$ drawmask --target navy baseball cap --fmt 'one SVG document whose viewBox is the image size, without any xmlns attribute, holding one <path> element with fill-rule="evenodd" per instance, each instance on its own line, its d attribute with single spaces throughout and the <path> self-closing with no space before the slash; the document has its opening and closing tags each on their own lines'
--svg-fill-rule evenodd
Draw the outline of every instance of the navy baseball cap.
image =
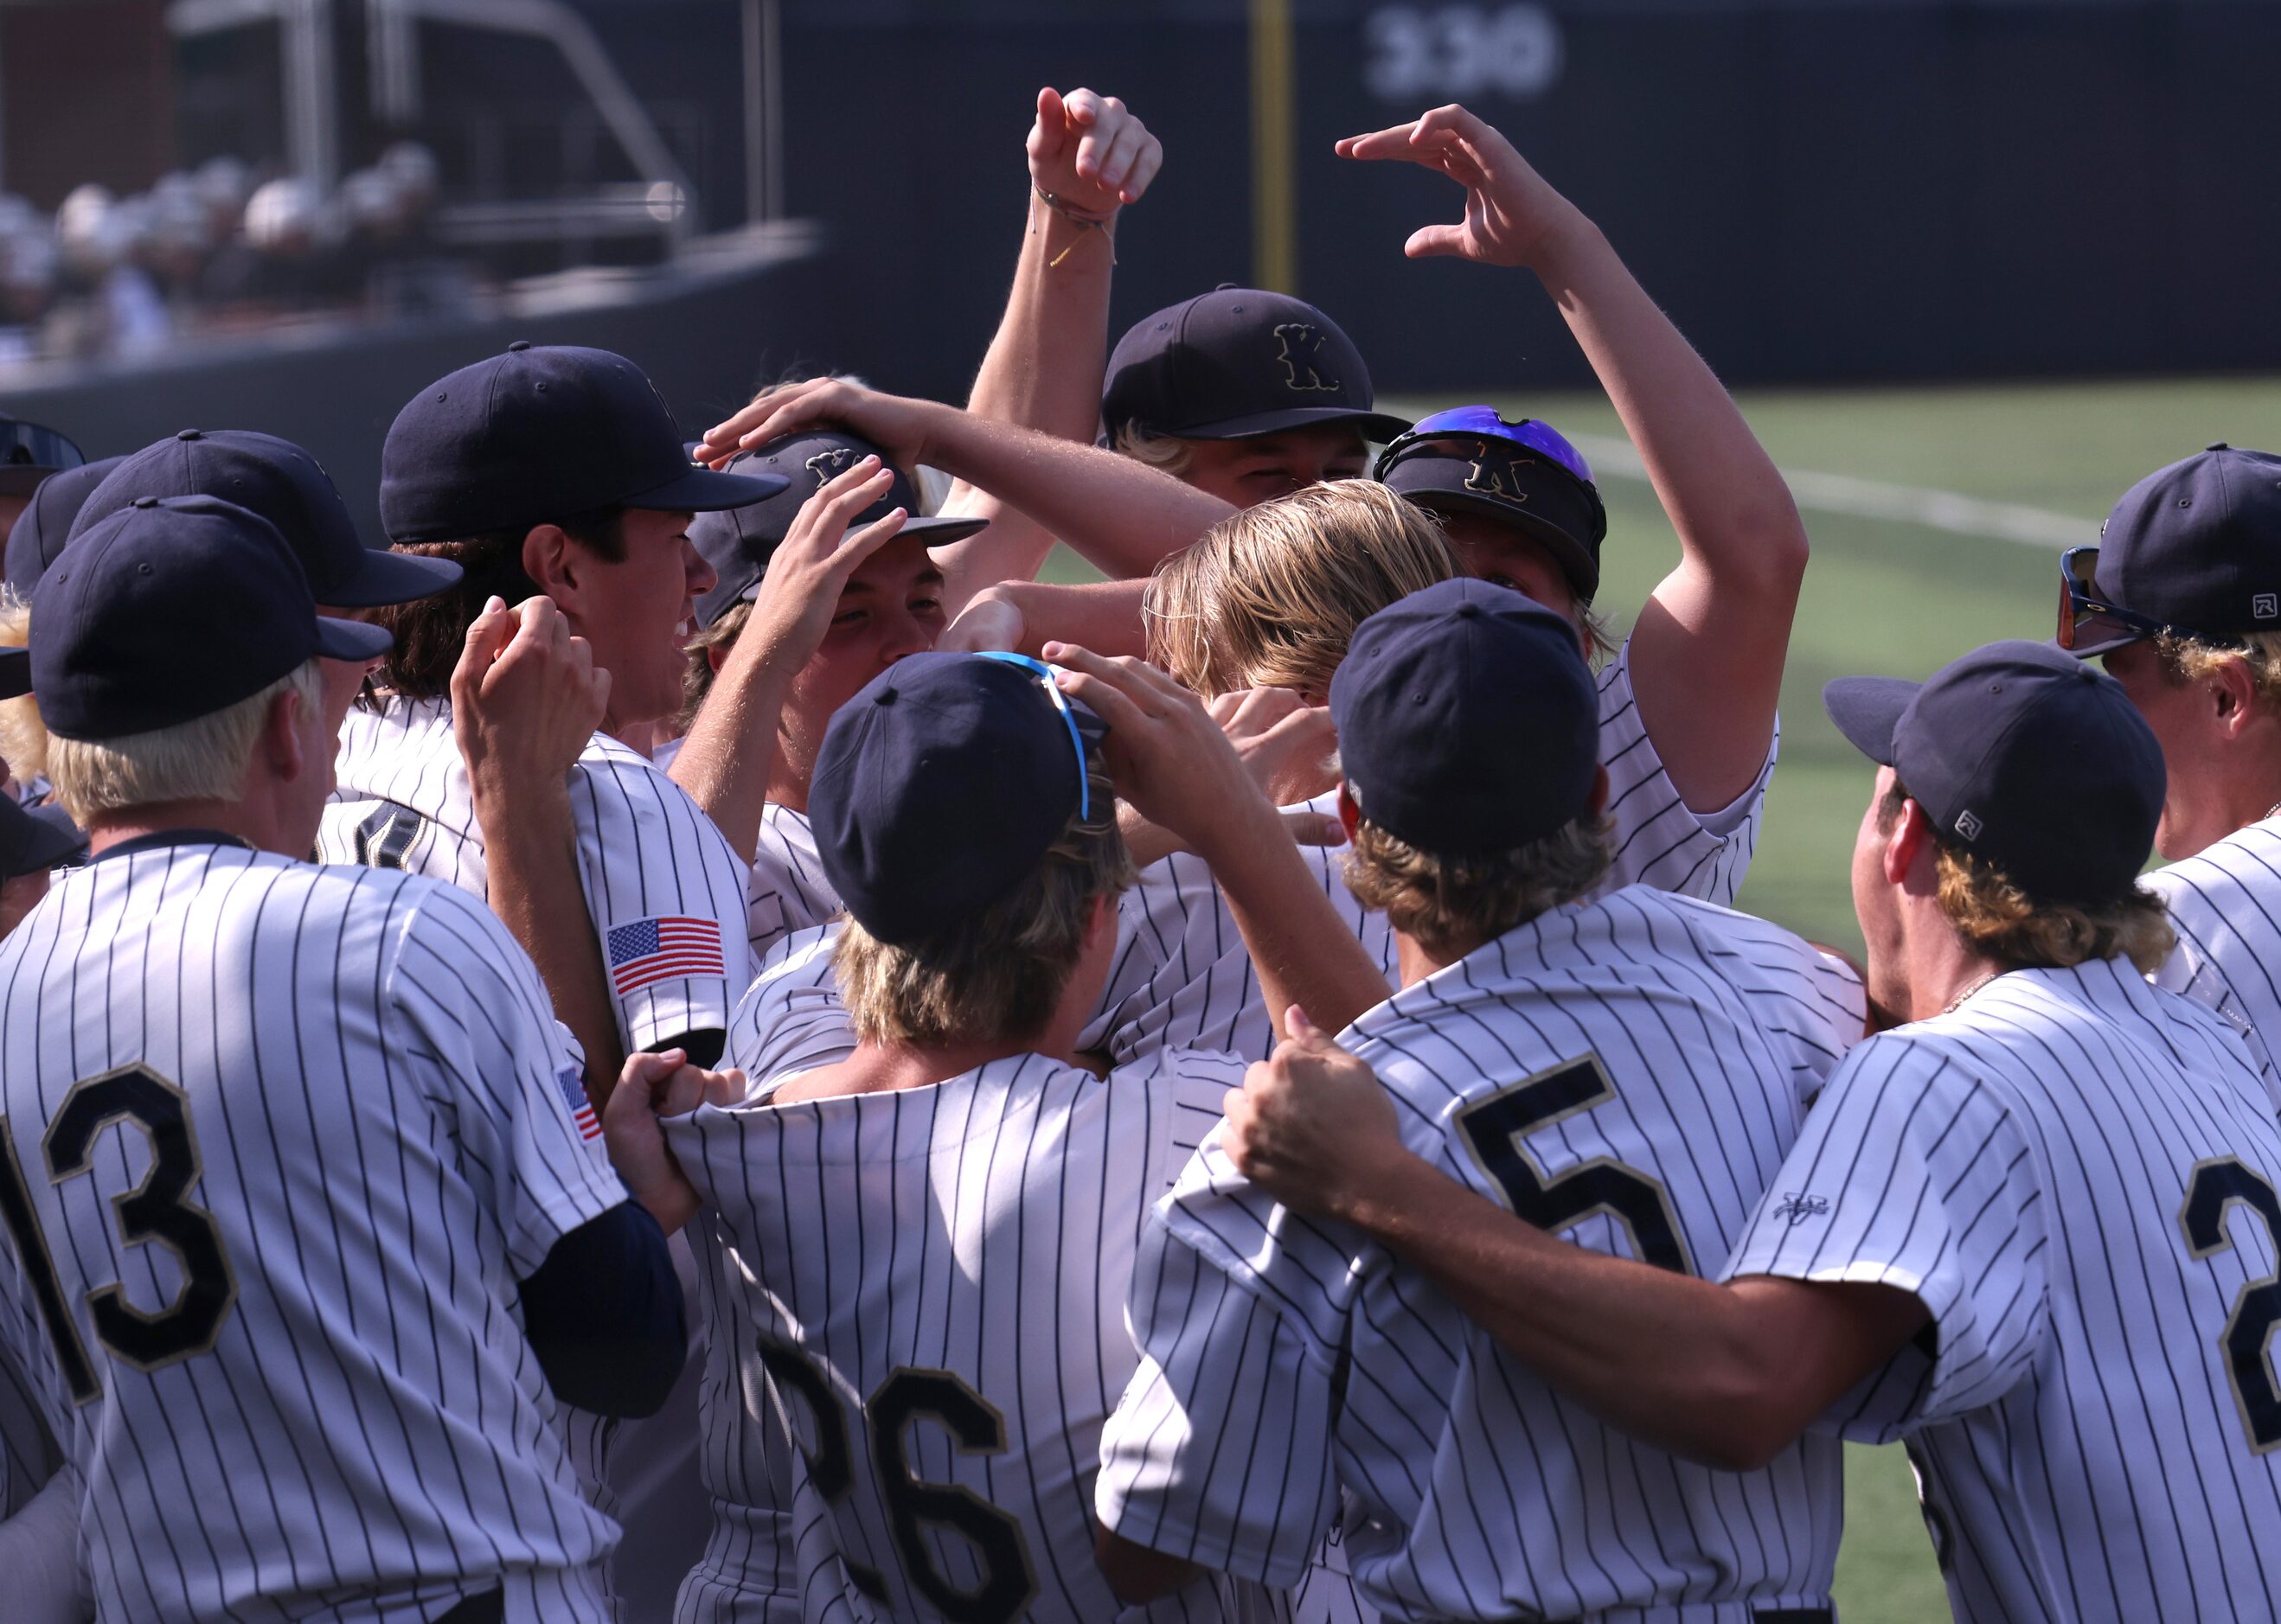
<svg viewBox="0 0 2281 1624">
<path fill-rule="evenodd" d="M 29 809 L 19 806 L 11 796 L 0 795 L 0 881 L 58 867 L 86 847 L 86 837 L 59 805 L 50 803 Z"/>
<path fill-rule="evenodd" d="M 1228 440 L 1318 423 L 1350 423 L 1370 441 L 1389 441 L 1409 427 L 1407 420 L 1374 411 L 1372 384 L 1359 351 L 1335 322 L 1314 306 L 1287 296 L 1258 289 L 1225 287 L 1150 314 L 1125 333 L 1110 359 L 1101 412 L 1110 442 L 1127 428 L 1152 435 Z"/>
<path fill-rule="evenodd" d="M 256 514 L 212 496 L 143 498 L 77 537 L 43 580 L 34 597 L 33 689 L 47 729 L 67 739 L 102 740 L 151 731 L 214 712 L 261 690 L 316 656 L 353 662 L 377 658 L 393 643 L 387 629 L 360 622 L 319 617 L 305 573 L 275 526 Z"/>
<path fill-rule="evenodd" d="M 2014 640 L 1989 644 L 1945 666 L 1922 683 L 1883 677 L 1843 677 L 1824 687 L 1824 706 L 1841 733 L 1870 759 L 1891 767 L 1945 843 L 1986 861 L 2034 898 L 2059 904 L 2102 904 L 2128 893 L 2150 853 L 2167 790 L 2164 758 L 2152 730 L 2116 681 L 2052 645 Z"/>
<path fill-rule="evenodd" d="M 1507 851 L 1556 832 L 1588 810 L 1599 765 L 1598 695 L 1571 622 L 1520 593 L 1476 579 L 1458 577 L 1414 592 L 1363 620 L 1333 679 L 1329 700 L 1348 789 L 1365 817 L 1410 845 L 1432 855 L 1461 859 Z"/>
<path fill-rule="evenodd" d="M 127 459 L 116 457 L 68 469 L 43 480 L 7 536 L 4 555 L 4 577 L 6 585 L 26 598 L 67 542 L 78 514 L 107 474 Z"/>
<path fill-rule="evenodd" d="M 256 513 L 276 527 L 301 561 L 318 603 L 332 607 L 363 608 L 411 602 L 452 587 L 463 573 L 457 563 L 366 548 L 343 498 L 313 455 L 289 441 L 257 431 L 185 429 L 127 457 L 87 499 L 72 532 L 78 535 L 141 499 L 210 496 Z"/>
<path fill-rule="evenodd" d="M 1089 710 L 1063 697 L 1037 662 L 967 653 L 928 652 L 908 656 L 880 673 L 833 716 L 817 756 L 808 808 L 823 867 L 850 914 L 878 940 L 901 946 L 927 942 L 1002 898 L 1031 874 L 1079 810 L 1085 763 L 1079 744 L 1102 737 L 1106 728 Z"/>
<path fill-rule="evenodd" d="M 2247 634 L 2281 629 L 2281 457 L 2219 443 L 2140 480 L 2118 502 L 2103 527 L 2099 546 L 2070 550 L 2062 564 L 2062 643 L 2084 659 L 2165 630 L 2221 643 Z"/>
<path fill-rule="evenodd" d="M 920 515 L 916 493 L 907 475 L 869 441 L 841 430 L 823 430 L 788 437 L 738 455 L 726 465 L 729 470 L 777 479 L 783 485 L 777 494 L 746 506 L 701 514 L 690 527 L 688 537 L 717 573 L 716 585 L 693 604 L 698 625 L 709 627 L 737 603 L 753 598 L 772 558 L 804 504 L 825 483 L 868 456 L 879 455 L 893 477 L 885 496 L 858 517 L 851 531 L 901 506 L 910 515 L 894 541 L 918 538 L 929 544 L 948 543 L 976 534 L 987 526 L 987 519 Z"/>
<path fill-rule="evenodd" d="M 1388 445 L 1375 465 L 1373 477 L 1430 512 L 1473 512 L 1512 527 L 1543 544 L 1564 572 L 1580 599 L 1589 604 L 1600 581 L 1600 550 L 1608 527 L 1605 509 L 1582 456 L 1548 424 L 1528 419 L 1509 422 L 1489 405 L 1455 408 L 1424 418 Z"/>
<path fill-rule="evenodd" d="M 75 442 L 50 427 L 0 415 L 0 497 L 30 496 L 49 475 L 81 466 L 88 460 Z"/>
<path fill-rule="evenodd" d="M 22 647 L 0 647 L 0 701 L 19 697 L 30 692 L 29 650 Z"/>
<path fill-rule="evenodd" d="M 450 541 L 492 531 L 545 523 L 607 507 L 699 512 L 731 508 L 762 499 L 783 487 L 774 480 L 719 473 L 692 465 L 670 410 L 649 378 L 628 358 L 599 349 L 517 343 L 506 352 L 461 369 L 428 386 L 399 412 L 383 443 L 380 505 L 384 530 L 398 544 Z"/>
</svg>

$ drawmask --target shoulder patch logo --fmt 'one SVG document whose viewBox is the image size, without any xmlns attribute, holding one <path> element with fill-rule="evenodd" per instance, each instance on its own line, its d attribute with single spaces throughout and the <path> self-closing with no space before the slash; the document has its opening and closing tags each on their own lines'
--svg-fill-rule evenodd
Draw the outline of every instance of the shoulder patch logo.
<svg viewBox="0 0 2281 1624">
<path fill-rule="evenodd" d="M 1328 335 L 1318 327 L 1306 323 L 1288 323 L 1277 326 L 1273 331 L 1280 343 L 1278 359 L 1285 369 L 1287 387 L 1296 391 L 1335 392 L 1342 387 L 1339 380 L 1324 371 L 1321 352 Z"/>
<path fill-rule="evenodd" d="M 1830 1210 L 1829 1199 L 1808 1193 L 1787 1192 L 1782 1201 L 1776 1205 L 1772 1215 L 1775 1219 L 1785 1220 L 1791 1228 L 1810 1219 L 1827 1216 Z"/>
<path fill-rule="evenodd" d="M 843 446 L 830 449 L 807 459 L 804 466 L 816 479 L 819 485 L 839 476 L 860 460 L 860 454 L 852 448 Z"/>
</svg>

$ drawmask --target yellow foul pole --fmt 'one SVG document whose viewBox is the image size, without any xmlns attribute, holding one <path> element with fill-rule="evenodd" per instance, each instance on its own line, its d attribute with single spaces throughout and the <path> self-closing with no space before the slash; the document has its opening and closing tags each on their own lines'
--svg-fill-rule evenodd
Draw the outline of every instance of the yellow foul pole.
<svg viewBox="0 0 2281 1624">
<path fill-rule="evenodd" d="M 1254 227 L 1253 278 L 1258 287 L 1289 293 L 1297 292 L 1295 70 L 1290 0 L 1250 0 L 1251 129 Z"/>
</svg>

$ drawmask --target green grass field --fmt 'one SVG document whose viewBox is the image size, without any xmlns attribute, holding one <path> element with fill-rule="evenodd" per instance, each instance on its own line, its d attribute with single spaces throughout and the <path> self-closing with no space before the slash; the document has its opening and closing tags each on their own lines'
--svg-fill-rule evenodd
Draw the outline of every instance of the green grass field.
<svg viewBox="0 0 2281 1624">
<path fill-rule="evenodd" d="M 1822 942 L 1858 949 L 1846 873 L 1872 771 L 1829 725 L 1818 704 L 1822 683 L 1841 673 L 1923 675 L 1970 648 L 2003 636 L 2050 637 L 2057 594 L 2057 549 L 1801 504 L 1814 550 L 1790 647 L 1783 690 L 1782 758 L 1742 904 Z M 1744 395 L 1742 406 L 1784 472 L 1834 474 L 2029 506 L 2079 518 L 2086 543 L 2115 499 L 2142 474 L 2216 441 L 2262 448 L 2281 447 L 2281 380 L 2246 379 L 1857 391 L 1768 391 Z M 1949 1616 L 1905 1458 L 1898 1448 L 1848 1450 L 1848 1528 L 1838 1568 L 1837 1596 L 1845 1624 L 1929 1624 Z M 1677 558 L 1677 543 L 1644 481 L 1602 473 L 1611 525 L 1599 603 L 1622 627 Z M 1547 419 L 1569 434 L 1619 435 L 1614 412 L 1598 395 L 1528 395 L 1495 388 L 1387 404 L 1408 414 L 1478 399 Z"/>
</svg>

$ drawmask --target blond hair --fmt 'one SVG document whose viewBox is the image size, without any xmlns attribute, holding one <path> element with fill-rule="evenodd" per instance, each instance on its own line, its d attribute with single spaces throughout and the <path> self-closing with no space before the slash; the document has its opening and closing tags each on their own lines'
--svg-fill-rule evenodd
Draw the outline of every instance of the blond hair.
<svg viewBox="0 0 2281 1624">
<path fill-rule="evenodd" d="M 305 715 L 320 711 L 323 698 L 320 665 L 313 658 L 250 697 L 210 713 L 153 731 L 97 741 L 50 737 L 47 769 L 58 799 L 83 827 L 97 817 L 174 801 L 239 801 L 248 766 L 275 697 L 289 691 L 298 697 Z"/>
<path fill-rule="evenodd" d="M 2162 897 L 2133 881 L 2122 895 L 2091 904 L 2062 904 L 2032 897 L 1988 860 L 1952 847 L 1935 835 L 1937 897 L 1943 912 L 1968 945 L 2014 966 L 2063 968 L 2119 957 L 2127 958 L 2142 974 L 2152 975 L 2169 958 L 2177 941 Z M 1879 828 L 1889 829 L 1909 794 L 1897 781 L 1879 807 Z"/>
<path fill-rule="evenodd" d="M 27 784 L 47 772 L 48 736 L 34 697 L 28 694 L 0 703 L 0 760 L 17 781 Z M 29 641 L 30 607 L 10 589 L 0 588 L 0 645 L 27 647 Z"/>
<path fill-rule="evenodd" d="M 1385 913 L 1396 931 L 1416 941 L 1437 959 L 1449 963 L 1548 911 L 1583 896 L 1603 877 L 1613 858 L 1612 822 L 1605 815 L 1588 812 L 1549 835 L 1514 849 L 1478 858 L 1448 858 L 1420 850 L 1366 818 L 1359 819 L 1345 863 L 1345 883 L 1365 909 Z"/>
<path fill-rule="evenodd" d="M 1193 441 L 1179 437 L 1150 434 L 1129 423 L 1117 429 L 1110 448 L 1117 454 L 1156 469 L 1177 479 L 1185 481 L 1193 470 L 1195 454 Z"/>
<path fill-rule="evenodd" d="M 679 733 L 684 735 L 691 729 L 718 675 L 710 658 L 711 650 L 732 648 L 749 618 L 754 605 L 747 600 L 732 604 L 711 626 L 700 630 L 686 646 L 686 662 L 683 682 L 683 705 L 675 723 Z"/>
<path fill-rule="evenodd" d="M 2281 632 L 2245 633 L 2238 646 L 2210 643 L 2166 630 L 2153 640 L 2164 671 L 2173 682 L 2199 682 L 2211 679 L 2224 664 L 2241 660 L 2248 668 L 2257 704 L 2269 711 L 2281 712 Z"/>
<path fill-rule="evenodd" d="M 1119 895 L 1135 881 L 1135 869 L 1115 820 L 1115 789 L 1094 752 L 1087 762 L 1093 819 L 1071 823 L 1027 879 L 982 911 L 924 943 L 900 946 L 878 941 L 851 917 L 846 921 L 833 955 L 841 998 L 858 1041 L 876 1046 L 1026 1041 L 1036 1037 L 1053 1015 L 1079 958 L 1096 902 Z"/>
<path fill-rule="evenodd" d="M 1208 698 L 1264 685 L 1297 689 L 1321 700 L 1357 626 L 1372 614 L 1412 593 L 1458 574 L 1455 558 L 1436 525 L 1413 504 L 1376 482 L 1349 479 L 1314 486 L 1230 515 L 1188 548 L 1160 563 L 1143 596 L 1148 655 L 1186 686 Z"/>
</svg>

